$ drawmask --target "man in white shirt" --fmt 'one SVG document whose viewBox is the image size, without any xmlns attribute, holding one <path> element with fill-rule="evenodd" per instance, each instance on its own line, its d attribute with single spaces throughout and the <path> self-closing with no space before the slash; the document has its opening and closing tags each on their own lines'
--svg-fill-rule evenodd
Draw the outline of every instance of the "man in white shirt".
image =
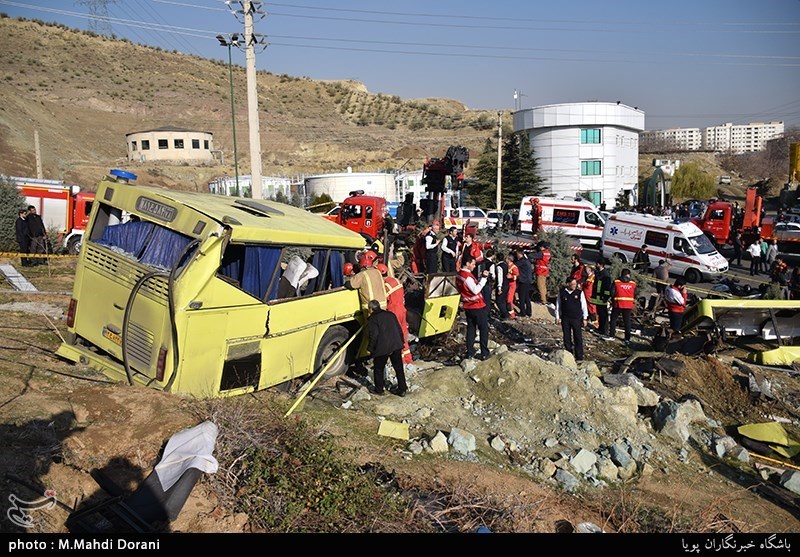
<svg viewBox="0 0 800 557">
<path fill-rule="evenodd" d="M 761 261 L 761 249 L 758 238 L 750 244 L 747 250 L 751 257 L 750 272 L 750 276 L 758 275 Z"/>
<path fill-rule="evenodd" d="M 439 243 L 438 234 L 440 229 L 440 225 L 438 221 L 433 221 L 431 228 L 425 235 L 426 263 L 426 272 L 430 274 L 438 272 L 438 251 Z"/>
</svg>

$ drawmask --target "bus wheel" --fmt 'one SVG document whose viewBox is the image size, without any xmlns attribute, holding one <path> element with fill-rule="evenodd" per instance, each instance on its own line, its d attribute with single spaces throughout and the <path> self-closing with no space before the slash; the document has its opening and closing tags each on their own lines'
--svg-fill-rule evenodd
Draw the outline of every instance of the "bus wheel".
<svg viewBox="0 0 800 557">
<path fill-rule="evenodd" d="M 625 255 L 622 253 L 618 251 L 619 252 L 614 253 L 614 257 L 621 261 L 623 264 L 626 263 L 627 263 L 627 259 Z"/>
<path fill-rule="evenodd" d="M 691 268 L 686 270 L 684 277 L 688 283 L 693 284 L 700 282 L 702 276 L 699 271 L 693 268 Z"/>
<path fill-rule="evenodd" d="M 82 236 L 74 236 L 70 238 L 67 244 L 67 253 L 71 255 L 78 255 L 82 244 Z"/>
<path fill-rule="evenodd" d="M 319 371 L 331 358 L 351 336 L 346 328 L 338 325 L 329 328 L 323 336 L 318 346 L 314 366 L 315 372 Z M 348 348 L 344 354 L 340 354 L 335 363 L 329 369 L 327 373 L 332 376 L 337 376 L 342 374 L 347 370 L 348 366 L 347 356 L 350 351 Z"/>
</svg>

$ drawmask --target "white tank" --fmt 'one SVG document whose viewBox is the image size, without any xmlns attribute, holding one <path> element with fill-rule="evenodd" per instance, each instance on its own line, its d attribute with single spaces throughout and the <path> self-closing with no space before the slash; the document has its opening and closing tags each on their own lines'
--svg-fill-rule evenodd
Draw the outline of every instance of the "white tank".
<svg viewBox="0 0 800 557">
<path fill-rule="evenodd" d="M 305 177 L 305 198 L 310 201 L 313 197 L 325 193 L 329 195 L 333 201 L 339 203 L 349 196 L 351 191 L 363 190 L 364 195 L 384 197 L 388 203 L 401 201 L 398 197 L 394 174 L 385 173 L 351 172 L 328 174 Z"/>
</svg>

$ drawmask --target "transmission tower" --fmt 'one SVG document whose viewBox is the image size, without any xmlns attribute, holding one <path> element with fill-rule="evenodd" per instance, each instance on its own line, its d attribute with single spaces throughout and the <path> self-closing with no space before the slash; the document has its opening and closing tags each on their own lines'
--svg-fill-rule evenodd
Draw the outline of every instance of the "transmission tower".
<svg viewBox="0 0 800 557">
<path fill-rule="evenodd" d="M 89 29 L 96 33 L 109 36 L 113 33 L 109 19 L 109 12 L 108 8 L 110 4 L 114 4 L 118 0 L 75 0 L 75 4 L 89 7 L 90 18 Z"/>
</svg>

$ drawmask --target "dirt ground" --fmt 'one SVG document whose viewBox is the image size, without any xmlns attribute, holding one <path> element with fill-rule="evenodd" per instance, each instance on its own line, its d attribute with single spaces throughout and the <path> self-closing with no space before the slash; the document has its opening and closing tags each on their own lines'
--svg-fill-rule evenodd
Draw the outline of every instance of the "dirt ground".
<svg viewBox="0 0 800 557">
<path fill-rule="evenodd" d="M 411 390 L 406 397 L 365 398 L 343 407 L 365 383 L 348 377 L 326 378 L 301 407 L 299 416 L 320 424 L 361 462 L 380 462 L 397 473 L 402 488 L 422 494 L 444 486 L 456 493 L 480 494 L 499 508 L 514 509 L 513 532 L 559 532 L 589 521 L 609 531 L 712 532 L 800 532 L 800 513 L 795 496 L 760 477 L 753 463 L 742 464 L 719 458 L 695 441 L 703 436 L 699 430 L 683 445 L 652 430 L 646 408 L 638 407 L 631 388 L 611 388 L 587 371 L 555 365 L 547 354 L 560 346 L 560 335 L 547 308 L 538 305 L 535 317 L 508 325 L 496 323 L 491 332 L 498 345 L 492 358 L 467 371 L 458 365 L 459 330 L 408 374 Z M 0 442 L 4 447 L 0 461 L 0 499 L 5 507 L 10 495 L 33 501 L 45 488 L 54 490 L 59 501 L 70 508 L 106 497 L 90 474 L 100 469 L 124 490 L 131 491 L 151 472 L 168 437 L 203 420 L 203 404 L 180 396 L 110 382 L 105 377 L 58 359 L 53 354 L 66 327 L 63 315 L 70 298 L 66 295 L 27 295 L 2 292 L 0 298 Z M 797 421 L 797 379 L 784 371 L 762 370 L 771 379 L 776 401 L 753 404 L 741 383 L 746 374 L 732 365 L 738 354 L 726 353 L 716 357 L 675 357 L 685 365 L 679 376 L 638 374 L 645 387 L 677 401 L 688 396 L 699 399 L 707 416 L 718 423 L 706 430 L 734 434 L 736 425 L 778 418 Z M 648 466 L 628 480 L 595 485 L 586 481 L 569 492 L 539 471 L 544 459 L 554 462 L 582 448 L 598 451 L 623 438 L 632 446 L 641 448 Z M 190 532 L 248 532 L 250 527 L 247 515 L 236 513 L 218 497 L 211 482 L 204 478 L 195 488 L 171 530 Z M 408 422 L 412 440 L 427 441 L 437 432 L 460 428 L 476 434 L 476 450 L 468 455 L 415 453 L 409 443 L 376 435 L 381 418 Z M 35 285 L 50 292 L 71 291 L 74 261 L 62 260 L 24 272 Z M 611 374 L 629 351 L 620 343 L 607 343 L 587 333 L 587 352 L 598 364 L 600 374 Z M 66 508 L 36 511 L 33 532 L 65 532 Z M 290 406 L 291 395 L 271 391 L 252 396 Z M 0 530 L 21 531 L 2 512 Z M 500 452 L 489 443 L 499 435 L 507 447 Z M 647 349 L 643 338 L 633 349 Z"/>
</svg>

